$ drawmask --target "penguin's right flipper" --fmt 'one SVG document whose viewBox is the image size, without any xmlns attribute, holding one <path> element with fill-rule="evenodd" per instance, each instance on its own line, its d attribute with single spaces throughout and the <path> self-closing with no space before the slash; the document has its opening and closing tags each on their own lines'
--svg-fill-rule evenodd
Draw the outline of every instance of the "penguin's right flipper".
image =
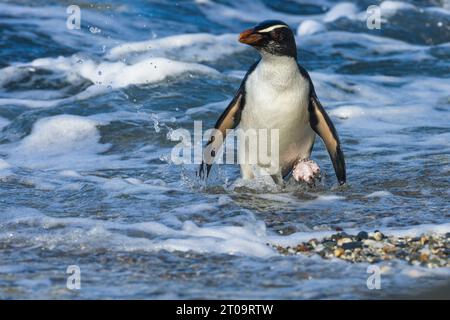
<svg viewBox="0 0 450 320">
<path fill-rule="evenodd" d="M 333 164 L 336 176 L 340 185 L 344 184 L 346 181 L 346 169 L 344 155 L 342 151 L 337 133 L 333 124 L 317 97 L 313 89 L 310 98 L 309 106 L 310 122 L 311 128 L 321 137 L 324 142 Z"/>
<path fill-rule="evenodd" d="M 211 169 L 212 164 L 214 161 L 216 156 L 226 137 L 227 129 L 234 129 L 239 124 L 243 107 L 244 93 L 243 85 L 241 86 L 232 100 L 226 109 L 215 124 L 215 130 L 207 144 L 203 153 L 203 159 L 198 172 L 198 176 L 202 178 L 207 178 Z"/>
<path fill-rule="evenodd" d="M 215 125 L 215 130 L 206 146 L 205 150 L 203 153 L 203 158 L 197 175 L 202 178 L 207 178 L 211 169 L 212 164 L 215 159 L 215 157 L 226 137 L 227 129 L 233 129 L 237 127 L 241 119 L 241 115 L 245 102 L 245 86 L 247 78 L 256 68 L 260 61 L 258 59 L 250 68 L 244 77 L 238 90 L 228 106 L 219 118 Z"/>
</svg>

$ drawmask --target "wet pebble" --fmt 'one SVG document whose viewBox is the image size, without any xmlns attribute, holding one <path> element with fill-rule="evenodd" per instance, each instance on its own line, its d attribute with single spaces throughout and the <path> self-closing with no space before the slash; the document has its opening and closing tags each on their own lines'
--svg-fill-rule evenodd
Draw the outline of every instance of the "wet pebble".
<svg viewBox="0 0 450 320">
<path fill-rule="evenodd" d="M 343 246 L 345 244 L 352 242 L 352 239 L 347 237 L 345 238 L 340 239 L 337 241 L 337 245 L 339 246 Z"/>
<path fill-rule="evenodd" d="M 339 257 L 344 253 L 344 249 L 342 248 L 336 248 L 334 251 L 334 255 L 335 257 Z"/>
<path fill-rule="evenodd" d="M 369 238 L 367 237 L 369 237 L 367 232 L 366 231 L 362 231 L 357 234 L 357 238 L 359 241 L 364 240 Z"/>
<path fill-rule="evenodd" d="M 374 232 L 373 237 L 376 241 L 381 241 L 384 237 L 384 236 L 381 232 L 377 230 L 377 231 Z"/>
<path fill-rule="evenodd" d="M 353 242 L 344 243 L 341 247 L 345 250 L 352 250 L 358 248 L 362 248 L 362 242 L 360 241 L 357 241 Z"/>
</svg>

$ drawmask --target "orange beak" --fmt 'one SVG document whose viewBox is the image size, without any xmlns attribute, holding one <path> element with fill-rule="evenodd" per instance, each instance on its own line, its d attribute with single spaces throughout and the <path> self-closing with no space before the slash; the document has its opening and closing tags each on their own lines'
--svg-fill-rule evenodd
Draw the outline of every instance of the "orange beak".
<svg viewBox="0 0 450 320">
<path fill-rule="evenodd" d="M 252 28 L 253 29 L 249 29 L 242 32 L 239 37 L 239 42 L 250 45 L 256 44 L 258 42 L 262 39 L 262 35 L 259 34 L 255 32 L 256 31 Z"/>
</svg>

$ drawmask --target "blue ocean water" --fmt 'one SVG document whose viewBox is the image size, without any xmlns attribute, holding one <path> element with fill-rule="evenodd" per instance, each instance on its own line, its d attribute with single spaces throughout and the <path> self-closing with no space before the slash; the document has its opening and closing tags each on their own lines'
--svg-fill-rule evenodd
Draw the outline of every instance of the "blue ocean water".
<svg viewBox="0 0 450 320">
<path fill-rule="evenodd" d="M 450 3 L 444 0 L 378 1 L 207 1 L 160 1 L 98 1 L 69 3 L 64 1 L 1 1 L 0 12 L 0 298 L 68 298 L 135 298 L 139 299 L 194 298 L 306 299 L 311 298 L 372 298 L 420 291 L 449 279 L 449 269 L 429 269 L 393 260 L 378 264 L 382 270 L 382 290 L 367 290 L 367 265 L 305 256 L 282 256 L 268 244 L 294 244 L 300 239 L 309 239 L 336 228 L 396 232 L 450 231 Z M 324 184 L 314 189 L 299 187 L 280 190 L 261 190 L 252 185 L 236 188 L 239 172 L 237 165 L 216 166 L 206 188 L 195 179 L 195 165 L 176 165 L 170 161 L 171 150 L 177 143 L 170 136 L 178 128 L 192 129 L 195 121 L 203 121 L 204 128 L 212 127 L 238 87 L 245 72 L 258 57 L 257 53 L 237 41 L 238 33 L 264 19 L 279 19 L 288 22 L 296 34 L 300 63 L 309 70 L 319 96 L 340 134 L 347 162 L 348 186 L 338 189 L 328 154 L 318 139 L 312 156 L 327 174 Z M 366 22 L 366 7 L 377 4 L 382 12 L 381 29 L 368 29 Z M 78 265 L 81 271 L 81 290 L 67 290 L 67 266 Z M 80 29 L 67 29 L 68 5 L 77 4 L 82 12 Z"/>
</svg>

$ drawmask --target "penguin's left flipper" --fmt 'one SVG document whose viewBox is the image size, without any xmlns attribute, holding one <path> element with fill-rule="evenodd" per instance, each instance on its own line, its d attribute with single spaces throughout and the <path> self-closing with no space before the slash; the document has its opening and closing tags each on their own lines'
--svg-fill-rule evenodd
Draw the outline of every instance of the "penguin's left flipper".
<svg viewBox="0 0 450 320">
<path fill-rule="evenodd" d="M 314 91 L 310 95 L 309 107 L 310 123 L 312 129 L 321 137 L 324 142 L 333 164 L 333 165 L 339 184 L 342 185 L 346 182 L 346 169 L 344 155 L 342 151 L 337 133 L 333 124 L 317 97 Z"/>
<path fill-rule="evenodd" d="M 243 101 L 244 91 L 242 85 L 226 109 L 222 114 L 216 123 L 214 132 L 206 145 L 203 155 L 203 159 L 198 172 L 198 176 L 202 178 L 207 178 L 210 172 L 212 164 L 214 161 L 216 156 L 226 137 L 227 129 L 234 129 L 239 123 L 243 105 Z"/>
</svg>

